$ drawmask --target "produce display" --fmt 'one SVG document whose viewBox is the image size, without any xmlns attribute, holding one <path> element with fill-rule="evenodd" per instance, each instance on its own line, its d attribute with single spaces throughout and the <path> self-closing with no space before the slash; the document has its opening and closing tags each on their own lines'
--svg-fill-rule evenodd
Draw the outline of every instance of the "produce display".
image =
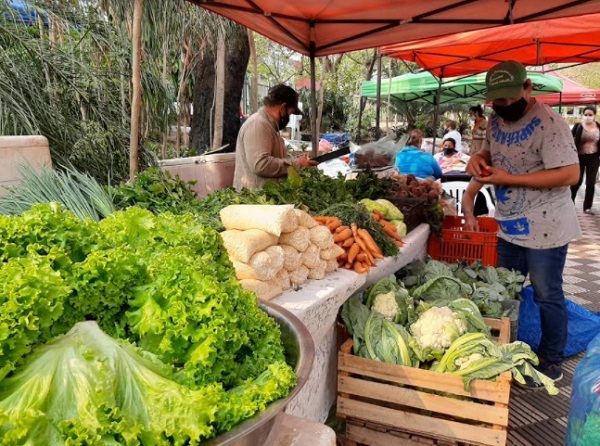
<svg viewBox="0 0 600 446">
<path fill-rule="evenodd" d="M 463 298 L 441 301 L 424 301 L 408 290 L 392 276 L 379 282 L 367 291 L 365 305 L 356 294 L 343 305 L 341 316 L 353 341 L 355 355 L 374 360 L 461 376 L 465 386 L 465 390 L 469 390 L 471 382 L 476 379 L 492 379 L 509 370 L 516 381 L 524 384 L 526 378 L 545 387 L 552 396 L 558 393 L 553 381 L 538 372 L 533 366 L 538 364 L 538 358 L 528 345 L 519 341 L 508 344 L 499 345 L 490 338 L 489 331 L 477 307 L 471 300 Z"/>
<path fill-rule="evenodd" d="M 0 360 L 0 436 L 10 444 L 52 445 L 84 444 L 195 444 L 225 431 L 289 393 L 295 384 L 295 375 L 285 361 L 279 325 L 258 307 L 256 296 L 240 287 L 219 233 L 198 223 L 193 214 L 154 214 L 136 207 L 114 213 L 100 222 L 81 220 L 56 203 L 38 205 L 16 217 L 0 216 L 0 322 L 3 338 Z"/>
</svg>

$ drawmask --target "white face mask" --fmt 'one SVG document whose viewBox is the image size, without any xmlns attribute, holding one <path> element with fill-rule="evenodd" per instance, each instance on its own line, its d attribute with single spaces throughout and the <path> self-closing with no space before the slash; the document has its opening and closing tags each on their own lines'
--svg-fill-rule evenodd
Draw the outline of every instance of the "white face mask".
<svg viewBox="0 0 600 446">
<path fill-rule="evenodd" d="M 584 122 L 586 123 L 590 123 L 594 122 L 594 116 L 584 116 Z"/>
</svg>

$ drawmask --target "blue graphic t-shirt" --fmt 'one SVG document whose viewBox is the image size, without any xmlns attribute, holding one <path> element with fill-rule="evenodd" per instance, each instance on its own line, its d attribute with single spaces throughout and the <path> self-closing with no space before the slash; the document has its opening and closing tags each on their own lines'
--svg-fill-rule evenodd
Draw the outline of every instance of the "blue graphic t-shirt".
<svg viewBox="0 0 600 446">
<path fill-rule="evenodd" d="M 522 174 L 578 164 L 578 157 L 574 142 L 568 126 L 563 118 L 546 105 L 536 102 L 519 121 L 509 124 L 493 113 L 487 130 L 486 143 L 492 159 L 492 165 L 503 169 L 512 174 Z M 517 245 L 537 249 L 548 249 L 564 245 L 580 234 L 579 224 L 570 194 L 570 188 L 566 186 L 547 189 L 541 189 L 507 186 L 496 186 L 496 218 L 500 226 L 499 237 Z"/>
</svg>

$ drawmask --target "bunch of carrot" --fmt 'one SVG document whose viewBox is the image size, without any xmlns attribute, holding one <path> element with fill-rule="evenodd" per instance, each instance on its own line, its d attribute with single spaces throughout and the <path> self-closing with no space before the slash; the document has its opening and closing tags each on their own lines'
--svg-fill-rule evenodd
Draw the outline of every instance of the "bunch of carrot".
<svg viewBox="0 0 600 446">
<path fill-rule="evenodd" d="M 349 226 L 343 224 L 339 218 L 335 217 L 316 217 L 315 220 L 319 223 L 326 226 L 332 233 L 336 244 L 344 249 L 345 252 L 337 258 L 339 267 L 348 269 L 352 269 L 358 273 L 364 273 L 369 271 L 372 266 L 375 266 L 375 259 L 384 259 L 381 250 L 367 230 L 360 228 L 354 223 Z"/>
<path fill-rule="evenodd" d="M 391 237 L 394 242 L 399 248 L 404 246 L 402 239 L 398 233 L 397 227 L 385 219 L 384 215 L 378 210 L 374 209 L 372 217 L 374 221 L 378 222 L 382 227 L 386 234 Z"/>
</svg>

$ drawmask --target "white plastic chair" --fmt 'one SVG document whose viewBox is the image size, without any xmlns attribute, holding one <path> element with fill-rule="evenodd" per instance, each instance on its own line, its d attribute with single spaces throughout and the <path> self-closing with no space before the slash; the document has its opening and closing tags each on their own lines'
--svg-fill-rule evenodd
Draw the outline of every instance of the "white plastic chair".
<svg viewBox="0 0 600 446">
<path fill-rule="evenodd" d="M 457 215 L 463 215 L 462 210 L 461 202 L 464 194 L 468 186 L 469 182 L 463 181 L 452 181 L 450 182 L 441 183 L 443 190 L 455 199 L 457 210 Z M 488 216 L 493 217 L 495 213 L 495 207 L 489 191 L 483 186 L 478 193 L 482 194 L 486 201 L 486 205 L 488 209 Z"/>
</svg>

